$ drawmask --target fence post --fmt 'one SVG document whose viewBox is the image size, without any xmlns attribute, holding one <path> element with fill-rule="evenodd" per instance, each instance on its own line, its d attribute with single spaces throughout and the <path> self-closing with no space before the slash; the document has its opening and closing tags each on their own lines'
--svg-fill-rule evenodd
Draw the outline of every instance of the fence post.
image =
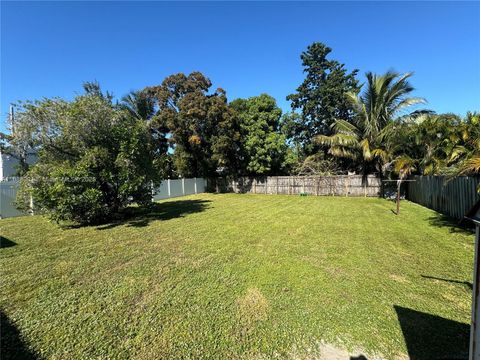
<svg viewBox="0 0 480 360">
<path fill-rule="evenodd" d="M 171 188 L 170 179 L 167 179 L 167 184 L 168 194 L 168 198 L 172 197 L 171 196 Z"/>
<path fill-rule="evenodd" d="M 29 211 L 30 215 L 34 216 L 34 207 L 33 198 L 32 194 L 30 194 L 29 203 L 29 207 L 30 207 Z"/>
<path fill-rule="evenodd" d="M 198 178 L 194 177 L 194 191 L 196 195 L 197 193 L 197 179 Z"/>
<path fill-rule="evenodd" d="M 185 195 L 185 178 L 182 178 L 182 195 Z"/>
<path fill-rule="evenodd" d="M 155 200 L 154 198 L 155 194 L 155 190 L 154 186 L 153 181 L 150 182 L 151 192 L 151 201 L 154 202 Z"/>
</svg>

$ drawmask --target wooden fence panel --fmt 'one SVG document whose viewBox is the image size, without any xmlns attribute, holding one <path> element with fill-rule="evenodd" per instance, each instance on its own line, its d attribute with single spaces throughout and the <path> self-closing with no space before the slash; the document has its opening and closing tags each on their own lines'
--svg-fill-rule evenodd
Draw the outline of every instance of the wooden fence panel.
<svg viewBox="0 0 480 360">
<path fill-rule="evenodd" d="M 291 195 L 306 194 L 320 196 L 379 196 L 381 192 L 381 181 L 378 177 L 371 175 L 365 178 L 360 175 L 346 176 L 288 176 L 254 177 L 222 178 L 209 179 L 209 189 L 219 192 L 251 193 L 258 194 L 276 194 Z"/>
<path fill-rule="evenodd" d="M 465 176 L 453 178 L 449 178 L 442 176 L 414 176 L 410 179 L 416 181 L 408 182 L 407 195 L 407 199 L 456 219 L 462 219 L 467 211 L 480 199 L 480 194 L 476 191 L 480 183 L 480 177 L 469 177 Z"/>
</svg>

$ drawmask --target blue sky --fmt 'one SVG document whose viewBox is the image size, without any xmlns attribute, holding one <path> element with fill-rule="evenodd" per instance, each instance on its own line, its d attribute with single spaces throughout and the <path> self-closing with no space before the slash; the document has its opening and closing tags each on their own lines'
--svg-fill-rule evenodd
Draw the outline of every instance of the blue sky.
<svg viewBox="0 0 480 360">
<path fill-rule="evenodd" d="M 81 90 L 81 82 L 97 79 L 105 90 L 109 90 L 119 97 L 131 90 L 160 83 L 168 74 L 200 70 L 212 80 L 213 88 L 224 87 L 229 99 L 252 96 L 267 92 L 276 98 L 280 107 L 287 111 L 291 107 L 284 97 L 294 91 L 303 78 L 299 55 L 311 42 L 320 41 L 333 48 L 332 57 L 346 64 L 349 69 L 359 68 L 362 81 L 365 71 L 382 72 L 392 68 L 400 72 L 415 71 L 412 82 L 417 89 L 415 95 L 428 99 L 428 107 L 438 112 L 451 112 L 463 114 L 468 110 L 480 110 L 480 2 L 264 2 L 260 3 L 248 2 L 171 3 L 163 2 L 1 2 L 1 131 L 5 128 L 4 122 L 9 103 L 16 100 L 58 96 L 70 99 Z"/>
</svg>

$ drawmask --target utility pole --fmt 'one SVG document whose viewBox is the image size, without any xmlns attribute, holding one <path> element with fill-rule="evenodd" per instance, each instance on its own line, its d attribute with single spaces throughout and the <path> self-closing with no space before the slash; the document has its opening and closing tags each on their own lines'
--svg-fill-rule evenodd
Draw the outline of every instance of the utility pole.
<svg viewBox="0 0 480 360">
<path fill-rule="evenodd" d="M 14 109 L 13 105 L 10 105 L 9 112 L 9 122 L 11 126 L 11 130 L 12 134 L 13 135 L 15 131 L 14 116 Z"/>
</svg>

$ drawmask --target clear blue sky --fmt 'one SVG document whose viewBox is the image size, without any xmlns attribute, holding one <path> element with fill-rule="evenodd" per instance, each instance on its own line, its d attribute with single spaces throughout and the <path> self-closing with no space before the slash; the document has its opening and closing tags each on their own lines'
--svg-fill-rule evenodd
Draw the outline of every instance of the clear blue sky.
<svg viewBox="0 0 480 360">
<path fill-rule="evenodd" d="M 321 41 L 333 48 L 332 57 L 345 63 L 349 69 L 358 68 L 362 76 L 366 71 L 383 72 L 392 68 L 401 72 L 416 71 L 411 83 L 417 88 L 416 95 L 424 97 L 429 101 L 428 107 L 438 112 L 452 112 L 463 114 L 468 110 L 480 110 L 480 2 L 319 2 L 315 3 L 271 2 L 258 3 L 248 2 L 175 3 L 157 2 L 28 2 L 1 2 L 1 98 L 2 130 L 9 103 L 16 100 L 58 96 L 68 98 L 81 91 L 81 82 L 97 79 L 105 90 L 111 90 L 118 98 L 130 90 L 160 83 L 169 74 L 199 70 L 211 79 L 214 87 L 224 87 L 230 100 L 257 95 L 265 91 L 275 97 L 283 110 L 290 110 L 284 96 L 293 92 L 303 79 L 299 55 L 311 42 Z"/>
</svg>

